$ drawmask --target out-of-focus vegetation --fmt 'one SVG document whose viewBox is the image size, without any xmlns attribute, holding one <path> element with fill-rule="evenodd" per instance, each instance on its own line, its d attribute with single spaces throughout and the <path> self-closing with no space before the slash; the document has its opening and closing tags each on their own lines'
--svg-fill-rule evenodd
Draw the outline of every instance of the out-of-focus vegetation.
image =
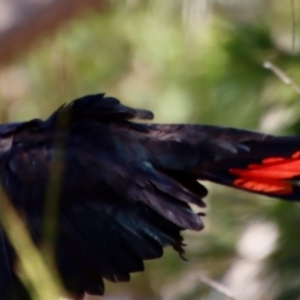
<svg viewBox="0 0 300 300">
<path fill-rule="evenodd" d="M 66 25 L 54 36 L 46 37 L 29 53 L 23 55 L 13 66 L 0 70 L 0 97 L 1 121 L 19 121 L 37 117 L 46 117 L 61 104 L 85 94 L 103 92 L 121 99 L 126 105 L 149 109 L 155 112 L 157 122 L 173 122 L 204 123 L 245 128 L 279 134 L 300 134 L 300 98 L 298 93 L 263 66 L 263 62 L 270 61 L 286 73 L 295 83 L 300 85 L 300 6 L 295 0 L 293 12 L 292 1 L 232 1 L 187 0 L 183 1 L 167 0 L 136 0 L 118 1 L 111 1 L 106 11 L 101 13 L 92 11 Z M 131 284 L 107 284 L 107 299 L 168 299 L 173 300 L 212 299 L 226 299 L 224 296 L 199 280 L 195 280 L 197 274 L 203 274 L 229 287 L 236 295 L 236 299 L 291 300 L 300 298 L 300 207 L 296 204 L 285 203 L 216 186 L 209 186 L 211 193 L 206 199 L 208 205 L 205 230 L 200 233 L 186 232 L 188 262 L 182 261 L 171 249 L 167 249 L 164 257 L 159 260 L 146 262 L 146 272 L 132 275 Z"/>
</svg>

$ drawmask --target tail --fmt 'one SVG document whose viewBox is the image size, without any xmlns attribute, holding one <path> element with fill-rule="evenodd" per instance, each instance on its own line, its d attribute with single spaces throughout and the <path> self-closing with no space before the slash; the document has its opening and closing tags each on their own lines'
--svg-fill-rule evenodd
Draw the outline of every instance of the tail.
<svg viewBox="0 0 300 300">
<path fill-rule="evenodd" d="M 183 179 L 193 178 L 197 180 L 205 180 L 263 195 L 295 201 L 300 200 L 300 137 L 277 137 L 256 132 L 215 126 L 189 125 L 151 125 L 151 135 L 160 141 L 153 143 L 155 147 L 151 147 L 151 153 L 155 156 L 153 160 L 156 165 L 169 172 L 172 177 L 180 175 L 180 182 L 184 184 Z M 189 185 L 189 190 L 194 190 Z"/>
<path fill-rule="evenodd" d="M 197 178 L 206 180 L 244 190 L 250 192 L 283 199 L 286 200 L 296 201 L 300 200 L 300 137 L 269 137 L 265 140 L 255 140 L 242 143 L 249 150 L 240 152 L 231 157 L 219 160 L 200 166 L 196 170 Z"/>
</svg>

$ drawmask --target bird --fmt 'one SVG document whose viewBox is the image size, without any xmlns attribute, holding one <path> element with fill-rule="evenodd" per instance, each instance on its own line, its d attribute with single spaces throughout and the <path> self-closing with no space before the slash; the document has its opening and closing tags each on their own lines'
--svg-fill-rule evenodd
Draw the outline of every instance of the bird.
<svg viewBox="0 0 300 300">
<path fill-rule="evenodd" d="M 201 231 L 204 227 L 203 219 L 204 213 L 193 210 L 191 205 L 202 210 L 206 207 L 204 199 L 208 192 L 201 181 L 207 181 L 250 192 L 293 202 L 300 201 L 300 187 L 298 183 L 300 172 L 300 136 L 277 136 L 251 131 L 217 126 L 190 124 L 158 124 L 150 122 L 154 116 L 152 112 L 141 109 L 134 109 L 121 104 L 118 99 L 100 93 L 81 97 L 59 108 L 45 120 L 35 119 L 25 122 L 0 124 L 0 182 L 11 204 L 23 218 L 33 242 L 39 248 L 45 238 L 44 227 L 46 201 L 50 183 L 58 186 L 57 199 L 50 199 L 56 206 L 56 224 L 55 236 L 52 240 L 55 267 L 65 289 L 79 299 L 84 294 L 103 295 L 105 291 L 104 279 L 114 282 L 125 282 L 130 280 L 130 273 L 144 271 L 144 260 L 161 258 L 165 247 L 171 247 L 183 258 L 184 242 L 181 231 L 188 230 Z M 0 243 L 0 299 L 10 300 L 31 299 L 16 273 L 16 253 L 4 231 Z"/>
</svg>

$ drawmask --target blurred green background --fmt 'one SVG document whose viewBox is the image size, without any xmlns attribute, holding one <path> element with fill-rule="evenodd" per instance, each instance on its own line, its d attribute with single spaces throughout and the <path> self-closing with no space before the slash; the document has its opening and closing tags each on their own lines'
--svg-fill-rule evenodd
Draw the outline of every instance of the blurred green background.
<svg viewBox="0 0 300 300">
<path fill-rule="evenodd" d="M 300 99 L 297 85 L 300 81 L 300 1 L 259 0 L 184 0 L 129 0 L 125 1 L 111 0 L 103 12 L 90 10 L 64 25 L 53 35 L 46 36 L 9 66 L 0 68 L 0 122 L 21 121 L 37 117 L 45 118 L 60 105 L 82 95 L 103 92 L 118 98 L 126 105 L 152 110 L 156 116 L 155 122 L 202 123 L 259 130 L 274 134 L 300 134 Z M 147 299 L 182 300 L 205 299 L 211 300 L 230 299 L 202 281 L 207 277 L 224 285 L 240 300 L 289 300 L 300 299 L 300 208 L 298 204 L 285 203 L 209 184 L 210 194 L 206 199 L 207 205 L 204 231 L 200 233 L 186 232 L 186 255 L 188 262 L 182 261 L 171 249 L 166 249 L 164 258 L 146 262 L 146 272 L 133 274 L 131 283 L 107 284 L 107 299 L 134 300 Z M 294 83 L 288 86 L 270 70 L 263 67 L 264 62 L 270 62 L 282 70 Z"/>
</svg>

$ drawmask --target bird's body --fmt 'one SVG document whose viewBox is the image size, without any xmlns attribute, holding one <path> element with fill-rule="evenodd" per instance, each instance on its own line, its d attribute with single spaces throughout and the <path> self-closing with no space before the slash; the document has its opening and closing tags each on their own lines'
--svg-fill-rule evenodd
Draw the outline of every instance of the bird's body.
<svg viewBox="0 0 300 300">
<path fill-rule="evenodd" d="M 82 295 L 84 291 L 96 295 L 104 294 L 103 278 L 113 281 L 129 281 L 131 272 L 143 271 L 143 260 L 161 257 L 165 246 L 172 246 L 181 256 L 183 252 L 183 239 L 179 233 L 184 229 L 201 230 L 203 226 L 201 215 L 194 212 L 189 205 L 206 206 L 202 200 L 208 192 L 197 180 L 207 180 L 257 193 L 289 200 L 300 200 L 300 189 L 297 183 L 300 173 L 300 137 L 275 137 L 245 130 L 199 125 L 162 125 L 130 122 L 129 118 L 150 119 L 154 116 L 148 111 L 130 109 L 120 104 L 118 100 L 100 94 L 81 98 L 59 109 L 45 121 L 37 120 L 15 124 L 4 124 L 0 126 L 0 176 L 2 185 L 14 207 L 24 218 L 34 242 L 39 246 L 45 237 L 44 225 L 47 194 L 50 184 L 60 187 L 59 198 L 52 201 L 57 207 L 57 228 L 53 242 L 57 269 L 66 288 L 76 295 Z M 19 285 L 17 277 L 12 273 L 15 259 L 14 251 L 5 237 L 0 248 L 0 299 L 14 300 L 25 299 L 15 292 Z"/>
</svg>

